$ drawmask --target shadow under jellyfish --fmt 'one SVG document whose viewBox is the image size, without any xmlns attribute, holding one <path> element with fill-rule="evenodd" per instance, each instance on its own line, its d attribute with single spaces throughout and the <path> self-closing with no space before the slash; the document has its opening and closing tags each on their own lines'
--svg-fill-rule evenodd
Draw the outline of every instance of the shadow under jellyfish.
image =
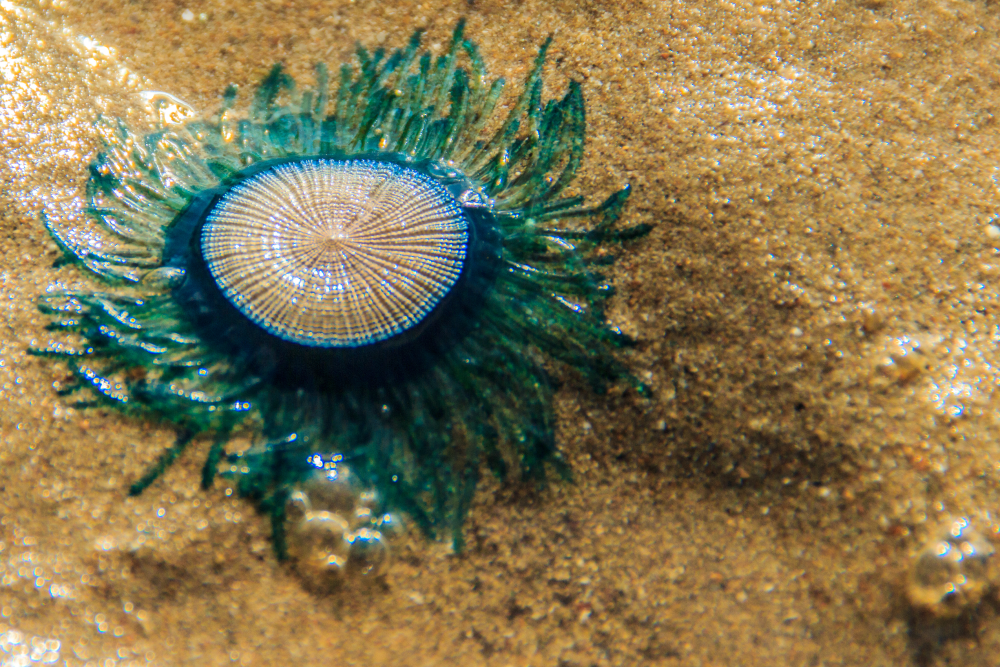
<svg viewBox="0 0 1000 667">
<path fill-rule="evenodd" d="M 568 475 L 555 445 L 549 360 L 578 371 L 597 390 L 622 379 L 643 391 L 615 354 L 629 340 L 603 319 L 603 306 L 612 290 L 597 271 L 614 257 L 608 246 L 645 233 L 646 228 L 613 229 L 629 188 L 589 208 L 579 196 L 561 197 L 582 160 L 585 130 L 584 101 L 575 81 L 562 99 L 542 102 L 542 71 L 548 40 L 505 118 L 493 118 L 504 80 L 489 81 L 476 46 L 464 38 L 460 22 L 446 51 L 436 58 L 419 52 L 420 32 L 393 54 L 357 48 L 357 61 L 342 66 L 336 94 L 329 93 L 327 70 L 318 65 L 316 86 L 300 92 L 278 65 L 255 91 L 248 113 L 235 112 L 236 88 L 229 87 L 218 115 L 136 134 L 120 121 L 100 120 L 104 147 L 91 168 L 87 212 L 104 230 L 107 242 L 99 246 L 75 230 L 46 225 L 69 259 L 100 277 L 109 288 L 45 294 L 39 305 L 67 335 L 36 352 L 64 359 L 77 381 L 65 393 L 83 392 L 124 411 L 171 421 L 179 431 L 176 443 L 130 489 L 141 494 L 198 436 L 212 439 L 201 481 L 207 488 L 218 473 L 233 476 L 237 489 L 271 516 L 276 553 L 284 557 L 286 510 L 302 486 L 349 472 L 362 486 L 376 490 L 383 507 L 404 512 L 428 535 L 448 534 L 460 549 L 463 522 L 482 471 L 542 484 L 548 467 Z M 253 444 L 243 453 L 225 451 L 235 432 L 248 433 Z M 560 219 L 589 217 L 597 222 L 585 228 L 556 224 Z"/>
</svg>

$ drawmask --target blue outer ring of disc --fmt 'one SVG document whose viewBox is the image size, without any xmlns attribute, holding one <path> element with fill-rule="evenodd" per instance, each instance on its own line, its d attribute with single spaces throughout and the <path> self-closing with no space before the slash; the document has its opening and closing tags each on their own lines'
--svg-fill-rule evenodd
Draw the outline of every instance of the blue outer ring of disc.
<svg viewBox="0 0 1000 667">
<path fill-rule="evenodd" d="M 184 270 L 184 277 L 172 290 L 172 295 L 199 337 L 212 349 L 240 362 L 249 372 L 292 390 L 299 388 L 326 390 L 357 384 L 382 385 L 391 378 L 398 380 L 424 371 L 439 355 L 446 354 L 478 325 L 478 313 L 484 307 L 502 266 L 503 236 L 490 204 L 478 187 L 456 169 L 431 159 L 416 159 L 404 155 L 388 153 L 343 154 L 335 153 L 263 161 L 226 177 L 220 186 L 197 193 L 167 228 L 163 265 Z M 419 324 L 393 337 L 367 345 L 350 348 L 313 348 L 282 339 L 256 325 L 228 301 L 211 276 L 200 250 L 200 232 L 209 212 L 230 187 L 278 164 L 316 158 L 335 159 L 370 159 L 398 164 L 438 180 L 459 204 L 469 223 L 468 247 L 461 273 L 451 290 Z"/>
</svg>

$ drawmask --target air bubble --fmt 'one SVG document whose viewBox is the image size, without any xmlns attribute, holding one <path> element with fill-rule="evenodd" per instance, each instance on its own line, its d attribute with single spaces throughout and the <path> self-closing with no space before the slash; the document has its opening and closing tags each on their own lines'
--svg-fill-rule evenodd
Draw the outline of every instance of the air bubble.
<svg viewBox="0 0 1000 667">
<path fill-rule="evenodd" d="M 371 578 L 383 572 L 390 558 L 388 541 L 404 534 L 402 522 L 394 515 L 381 513 L 378 496 L 373 490 L 363 488 L 341 463 L 338 469 L 343 473 L 332 479 L 319 470 L 312 478 L 290 494 L 285 507 L 287 548 L 292 567 L 308 588 L 315 590 L 332 590 L 359 578 Z"/>
<path fill-rule="evenodd" d="M 936 616 L 947 617 L 956 616 L 979 603 L 987 592 L 994 587 L 997 574 L 993 546 L 964 517 L 953 520 L 940 529 L 938 534 L 925 545 L 914 562 L 908 579 L 907 596 L 912 605 Z"/>
</svg>

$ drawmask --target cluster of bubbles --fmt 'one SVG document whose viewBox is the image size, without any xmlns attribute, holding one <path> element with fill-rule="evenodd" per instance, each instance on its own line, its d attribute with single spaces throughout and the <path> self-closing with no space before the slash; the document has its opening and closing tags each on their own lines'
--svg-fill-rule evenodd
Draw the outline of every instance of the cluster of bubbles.
<svg viewBox="0 0 1000 667">
<path fill-rule="evenodd" d="M 359 577 L 374 577 L 383 572 L 389 558 L 389 542 L 404 533 L 402 522 L 396 514 L 382 513 L 378 496 L 373 490 L 363 488 L 338 456 L 325 458 L 318 454 L 310 461 L 318 468 L 313 476 L 289 495 L 285 506 L 287 550 L 293 568 L 308 586 L 321 590 L 330 590 Z"/>
<path fill-rule="evenodd" d="M 60 661 L 60 640 L 29 635 L 14 629 L 0 633 L 0 667 L 25 667 L 38 664 L 44 665 L 55 664 Z"/>
<path fill-rule="evenodd" d="M 991 543 L 973 527 L 968 519 L 963 517 L 948 522 L 939 533 L 925 545 L 917 556 L 910 570 L 906 588 L 907 597 L 913 606 L 938 617 L 955 617 L 979 604 L 987 596 L 1000 594 L 1000 570 L 994 558 L 995 550 Z"/>
</svg>

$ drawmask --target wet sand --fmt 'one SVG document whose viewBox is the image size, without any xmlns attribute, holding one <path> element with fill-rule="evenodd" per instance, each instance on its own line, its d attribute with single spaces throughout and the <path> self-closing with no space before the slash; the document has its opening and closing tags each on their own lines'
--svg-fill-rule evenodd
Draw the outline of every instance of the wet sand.
<svg viewBox="0 0 1000 667">
<path fill-rule="evenodd" d="M 248 665 L 991 665 L 1000 647 L 996 577 L 990 571 L 978 595 L 919 608 L 911 579 L 916 553 L 962 516 L 994 545 L 998 529 L 1000 308 L 995 287 L 1000 268 L 997 183 L 1000 20 L 987 2 L 578 2 L 168 2 L 63 1 L 25 12 L 0 4 L 0 183 L 0 665 L 22 650 L 67 664 Z M 222 484 L 205 493 L 197 485 L 208 443 L 200 443 L 140 498 L 126 497 L 127 486 L 174 440 L 171 429 L 103 410 L 71 411 L 52 388 L 67 372 L 25 350 L 50 338 L 33 299 L 50 284 L 87 281 L 75 268 L 53 269 L 58 253 L 38 218 L 40 209 L 63 224 L 78 224 L 96 111 L 144 122 L 136 90 L 164 90 L 209 113 L 230 81 L 249 91 L 278 60 L 303 83 L 319 59 L 334 65 L 351 56 L 355 44 L 401 46 L 415 28 L 428 28 L 425 43 L 438 50 L 462 15 L 492 74 L 519 81 L 546 35 L 554 33 L 546 82 L 552 97 L 579 79 L 586 96 L 589 134 L 578 190 L 596 200 L 627 182 L 635 188 L 623 221 L 656 226 L 648 238 L 630 243 L 612 274 L 618 289 L 610 318 L 639 341 L 628 362 L 656 393 L 650 401 L 621 390 L 597 397 L 569 376 L 558 395 L 559 442 L 577 480 L 541 493 L 484 484 L 468 523 L 465 554 L 415 536 L 397 546 L 386 577 L 317 595 L 272 556 L 266 521 Z"/>
</svg>

